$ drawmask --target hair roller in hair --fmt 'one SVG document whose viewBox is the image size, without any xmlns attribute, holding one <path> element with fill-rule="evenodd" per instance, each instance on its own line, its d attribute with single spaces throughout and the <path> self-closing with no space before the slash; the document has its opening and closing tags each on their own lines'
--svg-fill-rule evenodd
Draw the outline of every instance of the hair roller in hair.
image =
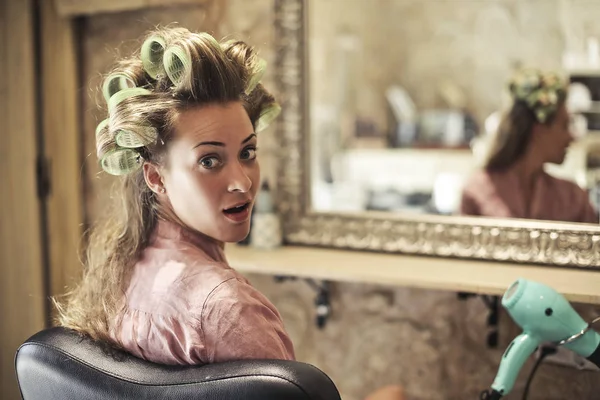
<svg viewBox="0 0 600 400">
<path fill-rule="evenodd" d="M 163 71 L 163 57 L 166 45 L 163 38 L 159 36 L 152 36 L 144 41 L 141 50 L 141 58 L 143 67 L 147 74 L 154 79 Z"/>
<path fill-rule="evenodd" d="M 121 148 L 115 146 L 116 147 L 104 154 L 100 160 L 100 164 L 103 170 L 109 174 L 118 176 L 121 175 L 125 175 L 138 169 L 142 163 L 142 159 L 139 153 L 133 149 Z"/>
<path fill-rule="evenodd" d="M 111 97 L 122 90 L 130 88 L 134 88 L 136 85 L 133 79 L 127 75 L 122 73 L 117 73 L 109 75 L 104 81 L 102 91 L 106 102 L 108 102 Z"/>
<path fill-rule="evenodd" d="M 96 128 L 95 133 L 96 140 L 98 140 L 98 137 L 105 132 L 102 131 L 108 128 L 109 119 L 104 119 L 98 124 Z"/>
<path fill-rule="evenodd" d="M 105 119 L 98 124 L 95 133 L 96 144 L 97 156 L 99 159 L 105 154 L 116 146 L 114 139 L 110 133 L 108 126 L 109 120 Z"/>
<path fill-rule="evenodd" d="M 108 106 L 109 114 L 112 114 L 119 103 L 120 104 L 123 100 L 136 96 L 148 95 L 152 93 L 148 90 L 143 88 L 136 87 L 134 88 L 130 88 L 124 89 L 112 95 L 108 101 Z"/>
<path fill-rule="evenodd" d="M 149 126 L 140 125 L 135 130 L 125 129 L 118 130 L 115 136 L 115 141 L 120 147 L 127 148 L 137 148 L 145 146 L 156 141 L 158 134 L 157 130 L 153 127 Z"/>
<path fill-rule="evenodd" d="M 202 32 L 198 33 L 198 35 L 201 39 L 205 39 L 218 48 L 221 48 L 220 44 L 213 36 L 206 32 Z"/>
<path fill-rule="evenodd" d="M 256 124 L 255 130 L 257 133 L 262 131 L 268 127 L 272 121 L 277 118 L 281 111 L 281 107 L 276 103 L 272 103 L 264 108 L 261 112 Z"/>
<path fill-rule="evenodd" d="M 250 94 L 256 87 L 261 80 L 265 73 L 267 65 L 266 61 L 259 57 L 254 67 L 246 88 L 245 93 Z"/>
<path fill-rule="evenodd" d="M 163 62 L 166 74 L 175 86 L 179 86 L 191 69 L 191 61 L 190 57 L 184 49 L 178 46 L 170 46 L 164 53 L 163 58 Z"/>
<path fill-rule="evenodd" d="M 102 129 L 96 137 L 96 153 L 98 158 L 100 159 L 106 154 L 117 147 L 113 137 L 112 138 L 107 129 Z"/>
</svg>

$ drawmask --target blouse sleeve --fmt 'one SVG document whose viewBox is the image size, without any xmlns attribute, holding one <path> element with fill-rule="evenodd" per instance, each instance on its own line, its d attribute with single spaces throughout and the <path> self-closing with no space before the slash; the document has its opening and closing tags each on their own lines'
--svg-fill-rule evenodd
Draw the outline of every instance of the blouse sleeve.
<svg viewBox="0 0 600 400">
<path fill-rule="evenodd" d="M 280 316 L 277 311 L 264 296 L 249 284 L 235 278 L 231 278 L 217 286 L 208 297 L 202 309 L 201 320 L 201 333 L 204 343 L 205 359 L 212 363 L 244 359 L 271 359 L 294 360 L 295 356 L 292 344 L 285 330 Z"/>
</svg>

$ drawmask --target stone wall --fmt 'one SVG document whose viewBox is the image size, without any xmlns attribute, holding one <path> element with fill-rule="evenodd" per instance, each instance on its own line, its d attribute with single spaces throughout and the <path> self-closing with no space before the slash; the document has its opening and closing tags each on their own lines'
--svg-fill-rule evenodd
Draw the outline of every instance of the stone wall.
<svg viewBox="0 0 600 400">
<path fill-rule="evenodd" d="M 344 400 L 359 400 L 378 387 L 389 384 L 402 384 L 406 389 L 408 400 L 457 400 L 478 399 L 479 393 L 491 384 L 495 376 L 503 351 L 511 340 L 520 332 L 506 313 L 500 313 L 499 342 L 497 349 L 487 347 L 487 336 L 491 329 L 487 326 L 488 310 L 480 298 L 459 300 L 457 294 L 449 292 L 361 284 L 335 283 L 332 289 L 332 315 L 323 329 L 317 328 L 315 322 L 314 291 L 304 281 L 290 281 L 278 283 L 268 276 L 252 276 L 251 280 L 255 286 L 269 297 L 280 311 L 296 347 L 298 359 L 316 365 L 329 374 L 338 387 Z M 580 371 L 545 363 L 540 366 L 530 389 L 529 400 L 590 400 L 600 398 L 600 374 L 595 371 Z M 505 399 L 520 400 L 527 376 L 533 365 L 531 359 L 521 371 L 513 392 Z M 582 315 L 589 316 L 596 313 L 590 305 L 575 305 Z"/>
</svg>

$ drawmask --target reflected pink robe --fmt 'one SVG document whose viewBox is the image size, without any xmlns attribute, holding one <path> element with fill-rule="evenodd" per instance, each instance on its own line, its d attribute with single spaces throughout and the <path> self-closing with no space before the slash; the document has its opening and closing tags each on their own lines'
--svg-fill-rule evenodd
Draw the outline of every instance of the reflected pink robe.
<svg viewBox="0 0 600 400">
<path fill-rule="evenodd" d="M 295 358 L 292 343 L 285 330 L 280 315 L 274 306 L 240 274 L 228 266 L 222 248 L 207 238 L 184 229 L 172 223 L 161 221 L 140 260 L 135 266 L 121 315 L 121 322 L 111 327 L 111 336 L 127 350 L 138 357 L 161 364 L 195 364 L 214 363 L 242 359 L 282 359 L 291 360 Z"/>
<path fill-rule="evenodd" d="M 587 192 L 572 182 L 553 177 L 546 173 L 541 173 L 533 188 L 531 204 L 527 204 L 519 189 L 520 185 L 518 174 L 510 170 L 505 172 L 492 172 L 480 171 L 471 178 L 463 190 L 461 202 L 460 213 L 466 215 L 547 220 L 589 223 L 598 223 L 598 216 L 596 211 L 590 203 Z"/>
</svg>

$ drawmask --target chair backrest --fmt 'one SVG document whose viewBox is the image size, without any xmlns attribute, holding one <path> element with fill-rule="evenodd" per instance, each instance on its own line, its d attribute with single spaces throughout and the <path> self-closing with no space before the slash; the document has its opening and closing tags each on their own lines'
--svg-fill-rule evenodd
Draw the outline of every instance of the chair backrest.
<svg viewBox="0 0 600 400">
<path fill-rule="evenodd" d="M 186 400 L 223 400 L 227 399 L 264 400 L 284 399 L 289 400 L 341 400 L 338 391 L 328 376 L 314 366 L 300 362 L 276 360 L 256 360 L 238 361 L 200 366 L 170 366 L 154 364 L 124 353 L 119 358 L 109 354 L 98 344 L 64 328 L 52 328 L 40 332 L 31 337 L 18 349 L 15 360 L 17 377 L 23 400 L 72 400 L 107 399 L 122 400 L 145 399 Z"/>
</svg>

